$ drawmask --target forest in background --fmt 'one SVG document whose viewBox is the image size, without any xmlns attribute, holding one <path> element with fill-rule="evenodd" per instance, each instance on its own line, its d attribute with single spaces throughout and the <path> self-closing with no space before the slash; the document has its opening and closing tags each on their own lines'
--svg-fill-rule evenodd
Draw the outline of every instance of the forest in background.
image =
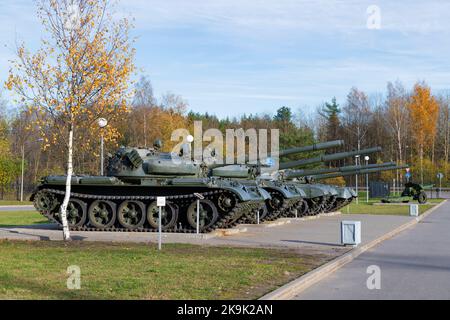
<svg viewBox="0 0 450 320">
<path fill-rule="evenodd" d="M 383 151 L 371 156 L 370 163 L 394 161 L 400 164 L 410 164 L 414 181 L 437 184 L 437 172 L 444 173 L 443 185 L 449 185 L 450 94 L 433 94 L 431 88 L 424 82 L 417 82 L 413 88 L 405 88 L 401 82 L 388 82 L 384 93 L 369 95 L 355 87 L 350 89 L 345 101 L 338 101 L 334 98 L 316 108 L 314 112 L 308 113 L 292 106 L 274 106 L 275 114 L 251 114 L 220 119 L 212 114 L 194 112 L 196 106 L 190 106 L 182 96 L 169 92 L 160 97 L 155 97 L 150 80 L 143 76 L 135 85 L 135 93 L 127 116 L 116 119 L 109 124 L 117 129 L 114 135 L 105 137 L 105 154 L 114 152 L 118 146 L 152 146 L 154 140 L 163 139 L 165 151 L 170 151 L 173 145 L 169 140 L 173 130 L 180 128 L 192 128 L 194 120 L 202 120 L 203 129 L 216 128 L 221 130 L 242 128 L 269 129 L 276 128 L 280 130 L 280 149 L 307 145 L 317 142 L 340 139 L 345 140 L 345 146 L 337 150 L 328 150 L 327 153 L 355 150 L 381 145 Z M 65 173 L 65 141 L 48 142 L 42 139 L 40 131 L 45 130 L 34 121 L 33 116 L 25 106 L 12 112 L 6 108 L 11 103 L 0 97 L 0 197 L 14 197 L 18 195 L 21 171 L 22 149 L 25 156 L 25 191 L 30 192 L 42 176 Z M 100 174 L 100 129 L 93 126 L 92 130 L 75 130 L 74 151 L 74 173 L 79 174 Z M 391 182 L 394 178 L 401 179 L 405 172 L 387 172 L 373 175 L 373 179 Z M 329 183 L 355 185 L 354 177 L 335 179 Z M 355 158 L 322 165 L 335 166 L 354 165 Z M 303 154 L 290 157 L 295 159 L 312 156 L 312 154 Z"/>
</svg>

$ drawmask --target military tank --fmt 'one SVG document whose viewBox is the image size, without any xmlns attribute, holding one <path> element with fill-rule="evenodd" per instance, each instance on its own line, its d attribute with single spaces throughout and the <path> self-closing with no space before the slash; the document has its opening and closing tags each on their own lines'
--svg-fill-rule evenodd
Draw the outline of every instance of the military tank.
<svg viewBox="0 0 450 320">
<path fill-rule="evenodd" d="M 335 168 L 328 168 L 308 170 L 289 170 L 284 173 L 286 179 L 296 179 L 305 186 L 303 188 L 310 188 L 311 192 L 319 192 L 319 196 L 321 189 L 325 194 L 324 188 L 331 188 L 330 192 L 332 196 L 328 196 L 327 200 L 325 201 L 319 197 L 319 201 L 316 200 L 310 210 L 306 212 L 300 212 L 301 215 L 311 215 L 319 213 L 324 213 L 336 211 L 349 204 L 357 197 L 356 193 L 352 188 L 327 185 L 316 183 L 314 177 L 323 174 L 342 172 L 349 172 L 362 169 L 371 169 L 391 166 L 395 166 L 396 162 L 387 162 L 389 163 L 377 164 L 373 164 L 365 166 L 347 166 Z M 371 148 L 359 151 L 359 153 L 365 153 L 374 151 L 378 149 Z M 314 199 L 316 197 L 310 197 Z"/>
<path fill-rule="evenodd" d="M 316 181 L 344 176 L 357 175 L 371 174 L 386 171 L 395 170 L 399 170 L 403 169 L 408 168 L 408 165 L 397 166 L 395 162 L 387 162 L 389 163 L 375 164 L 363 166 L 350 166 L 338 168 L 335 169 L 336 173 L 325 173 L 324 174 L 325 170 L 320 174 L 313 175 L 309 177 L 312 180 Z M 340 196 L 336 202 L 334 206 L 331 207 L 329 211 L 324 212 L 337 211 L 351 203 L 353 199 L 357 197 L 356 193 L 353 189 L 345 187 L 336 187 L 344 193 L 350 192 L 352 198 Z"/>
<path fill-rule="evenodd" d="M 161 152 L 162 144 L 158 140 L 152 148 L 120 147 L 114 155 L 108 155 L 107 176 L 73 175 L 71 182 L 71 194 L 67 212 L 67 216 L 70 229 L 86 231 L 156 231 L 158 227 L 158 208 L 156 202 L 157 196 L 166 196 L 166 205 L 162 211 L 161 228 L 166 232 L 194 232 L 197 227 L 197 199 L 200 203 L 200 215 L 199 228 L 201 232 L 208 232 L 218 228 L 226 228 L 232 226 L 243 216 L 250 215 L 270 199 L 270 194 L 258 185 L 244 185 L 235 180 L 209 176 L 209 171 L 215 166 L 192 160 L 189 146 L 184 146 L 179 154 Z M 31 197 L 35 207 L 39 212 L 53 222 L 61 224 L 59 209 L 64 197 L 66 176 L 48 176 L 43 178 Z"/>
<path fill-rule="evenodd" d="M 284 216 L 297 210 L 307 210 L 308 206 L 307 202 L 308 194 L 294 182 L 282 179 L 278 179 L 278 174 L 273 168 L 261 166 L 260 163 L 252 166 L 248 164 L 234 165 L 230 165 L 213 169 L 211 175 L 215 177 L 228 178 L 232 178 L 236 180 L 241 184 L 248 186 L 254 186 L 262 187 L 270 194 L 270 198 L 266 200 L 257 213 L 253 212 L 249 212 L 238 221 L 241 223 L 256 223 L 258 219 L 262 221 L 274 220 Z M 306 152 L 323 150 L 343 146 L 343 140 L 336 140 L 303 147 L 299 147 L 283 150 L 279 152 L 279 157 Z"/>
<path fill-rule="evenodd" d="M 339 187 L 323 184 L 315 183 L 313 174 L 316 173 L 326 172 L 326 170 L 330 170 L 337 171 L 337 169 L 327 169 L 307 170 L 291 169 L 289 168 L 331 161 L 340 160 L 358 155 L 366 155 L 375 153 L 381 151 L 381 147 L 374 147 L 360 150 L 325 155 L 321 155 L 317 157 L 304 159 L 280 164 L 280 168 L 286 170 L 280 171 L 278 179 L 285 181 L 290 181 L 293 183 L 307 195 L 305 199 L 306 205 L 297 209 L 296 216 L 316 215 L 322 213 L 334 211 L 339 209 L 349 204 L 355 199 L 357 195 L 351 188 Z M 287 216 L 293 216 L 292 211 Z"/>
</svg>

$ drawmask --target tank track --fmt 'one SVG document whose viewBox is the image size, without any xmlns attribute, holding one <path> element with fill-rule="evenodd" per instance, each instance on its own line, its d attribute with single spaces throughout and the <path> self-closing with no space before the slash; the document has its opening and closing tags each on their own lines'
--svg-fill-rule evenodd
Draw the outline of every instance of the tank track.
<svg viewBox="0 0 450 320">
<path fill-rule="evenodd" d="M 262 201 L 238 202 L 233 209 L 219 217 L 215 223 L 207 228 L 200 231 L 203 233 L 207 233 L 219 228 L 229 228 L 235 226 L 240 218 L 245 215 L 249 215 L 253 211 L 259 208 L 263 202 Z M 157 196 L 118 196 L 98 195 L 78 193 L 71 192 L 71 199 L 102 200 L 107 200 L 112 201 L 116 200 L 124 201 L 128 200 L 145 201 L 155 201 Z M 84 225 L 79 227 L 69 227 L 73 231 L 98 231 L 121 232 L 157 232 L 157 229 L 143 227 L 132 229 L 114 226 L 107 228 L 97 228 Z M 183 206 L 190 201 L 197 199 L 195 195 L 191 194 L 185 195 L 166 196 L 167 200 L 171 201 L 175 200 L 177 205 Z M 189 228 L 178 228 L 176 224 L 174 228 L 164 229 L 164 232 L 175 233 L 195 233 L 196 230 Z M 54 216 L 54 212 L 50 212 L 38 210 L 38 211 L 50 221 L 62 226 L 61 222 Z M 206 199 L 212 199 L 212 197 L 224 192 L 224 190 L 215 190 L 207 192 L 199 193 Z M 66 192 L 61 190 L 44 188 L 37 192 L 45 192 L 60 196 L 64 196 Z M 34 203 L 37 210 L 38 209 L 36 203 Z"/>
<path fill-rule="evenodd" d="M 301 217 L 306 215 L 306 213 L 305 213 L 308 207 L 306 200 L 302 199 L 301 198 L 298 202 L 293 205 L 287 210 L 286 210 L 282 216 L 284 217 L 293 218 L 295 217 L 295 210 L 297 210 L 297 217 Z"/>
<path fill-rule="evenodd" d="M 354 198 L 350 198 L 352 199 L 340 200 L 336 200 L 335 205 L 333 208 L 331 208 L 329 212 L 336 211 L 337 211 L 345 207 L 353 202 Z"/>
<path fill-rule="evenodd" d="M 264 219 L 264 221 L 273 221 L 283 216 L 286 212 L 290 211 L 293 207 L 297 206 L 298 204 L 302 199 L 298 198 L 293 198 L 295 199 L 283 199 L 283 202 L 279 209 L 268 213 Z"/>
</svg>

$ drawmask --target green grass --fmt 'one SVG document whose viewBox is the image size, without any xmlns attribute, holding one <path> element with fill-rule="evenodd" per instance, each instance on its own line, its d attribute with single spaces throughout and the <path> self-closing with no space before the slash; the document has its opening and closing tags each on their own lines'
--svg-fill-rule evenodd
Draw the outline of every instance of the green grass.
<svg viewBox="0 0 450 320">
<path fill-rule="evenodd" d="M 32 202 L 28 201 L 23 201 L 23 202 L 15 200 L 0 200 L 0 206 L 17 205 L 32 205 Z"/>
<path fill-rule="evenodd" d="M 409 206 L 391 205 L 388 204 L 384 205 L 372 205 L 375 203 L 379 203 L 382 201 L 379 199 L 370 199 L 368 204 L 365 198 L 359 198 L 359 204 L 356 204 L 356 200 L 350 205 L 342 209 L 343 214 L 362 214 L 385 215 L 402 215 L 409 216 Z M 437 204 L 443 201 L 443 199 L 428 199 L 431 204 L 419 205 L 419 213 L 422 214 Z"/>
<path fill-rule="evenodd" d="M 216 247 L 173 244 L 165 244 L 162 251 L 158 251 L 154 245 L 73 242 L 69 243 L 43 241 L 39 242 L 26 242 L 0 241 L 0 299 L 255 299 L 328 261 L 330 257 L 322 254 L 302 255 L 293 250 Z M 69 290 L 66 285 L 68 276 L 65 271 L 69 265 L 78 265 L 81 269 L 81 290 Z"/>
<path fill-rule="evenodd" d="M 35 211 L 0 211 L 0 227 L 28 225 L 44 223 L 49 223 L 47 219 L 37 212 Z"/>
</svg>

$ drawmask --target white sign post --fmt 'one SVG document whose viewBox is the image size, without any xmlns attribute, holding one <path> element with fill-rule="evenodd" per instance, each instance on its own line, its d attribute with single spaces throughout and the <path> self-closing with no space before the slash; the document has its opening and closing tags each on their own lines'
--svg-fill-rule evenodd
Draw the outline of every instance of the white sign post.
<svg viewBox="0 0 450 320">
<path fill-rule="evenodd" d="M 410 204 L 409 209 L 410 207 L 410 216 L 414 217 L 418 217 L 419 215 L 419 205 L 417 204 Z"/>
<path fill-rule="evenodd" d="M 437 177 L 439 180 L 439 196 L 437 197 L 440 197 L 440 193 L 442 189 L 442 179 L 444 178 L 444 174 L 443 173 L 439 173 L 438 172 Z"/>
<path fill-rule="evenodd" d="M 194 193 L 194 194 L 197 198 L 197 204 L 196 221 L 196 233 L 199 234 L 200 229 L 199 231 L 200 209 L 200 200 L 203 200 L 204 198 L 204 196 L 199 193 Z"/>
<path fill-rule="evenodd" d="M 161 250 L 162 244 L 162 208 L 166 206 L 166 197 L 157 197 L 157 205 L 159 209 L 158 224 L 158 234 L 159 232 L 158 239 L 158 250 Z"/>
</svg>

